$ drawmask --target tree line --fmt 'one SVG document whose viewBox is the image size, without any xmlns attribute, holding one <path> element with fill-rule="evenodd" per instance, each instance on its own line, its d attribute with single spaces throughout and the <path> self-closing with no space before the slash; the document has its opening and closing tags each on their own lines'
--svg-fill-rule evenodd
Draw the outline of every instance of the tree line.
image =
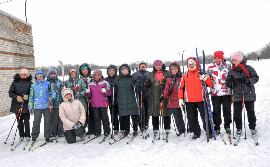
<svg viewBox="0 0 270 167">
<path fill-rule="evenodd" d="M 257 60 L 258 57 L 260 57 L 260 59 L 269 59 L 270 57 L 270 44 L 269 42 L 266 46 L 261 49 L 260 50 L 251 52 L 244 55 L 247 60 Z M 49 69 L 55 69 L 58 71 L 58 75 L 61 75 L 61 69 L 60 65 L 56 66 L 46 66 L 36 67 L 37 70 L 41 70 L 46 74 Z M 64 64 L 65 75 L 69 74 L 69 70 L 72 69 L 79 69 L 80 65 L 78 64 L 73 65 L 69 64 Z M 92 64 L 88 64 L 91 70 L 92 71 L 96 69 L 105 69 L 109 66 L 99 65 L 98 65 L 91 63 Z M 140 61 L 136 61 L 129 64 L 128 64 L 132 71 L 137 71 L 140 63 Z M 179 61 L 164 61 L 165 66 L 167 67 L 173 62 L 177 62 L 180 66 L 186 65 L 186 60 L 183 60 L 183 65 L 181 60 L 177 60 Z M 212 63 L 213 61 L 213 54 L 209 54 L 205 56 L 205 60 L 206 64 Z M 146 62 L 148 68 L 152 68 L 154 64 Z M 202 56 L 199 56 L 200 61 L 202 64 Z M 119 69 L 120 65 L 116 65 L 117 69 Z M 227 59 L 229 61 L 230 61 L 228 57 Z"/>
</svg>

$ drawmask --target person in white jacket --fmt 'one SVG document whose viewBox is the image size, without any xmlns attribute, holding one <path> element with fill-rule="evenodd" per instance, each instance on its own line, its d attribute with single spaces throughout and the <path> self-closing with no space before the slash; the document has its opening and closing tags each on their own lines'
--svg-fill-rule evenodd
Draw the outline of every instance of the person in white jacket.
<svg viewBox="0 0 270 167">
<path fill-rule="evenodd" d="M 76 142 L 76 136 L 80 137 L 82 141 L 84 138 L 85 130 L 83 126 L 85 122 L 86 119 L 84 106 L 82 104 L 79 100 L 74 100 L 73 92 L 70 88 L 66 88 L 62 90 L 62 95 L 64 102 L 62 102 L 59 108 L 59 116 L 63 123 L 64 133 L 64 135 L 68 143 L 71 144 Z"/>
<path fill-rule="evenodd" d="M 232 121 L 231 118 L 231 103 L 232 101 L 231 92 L 230 88 L 226 87 L 225 84 L 226 79 L 229 71 L 232 67 L 230 62 L 226 62 L 223 51 L 218 51 L 214 52 L 214 62 L 208 67 L 208 71 L 207 71 L 213 81 L 214 85 L 211 89 L 211 97 L 213 108 L 213 119 L 215 127 L 216 133 L 218 136 L 220 133 L 220 125 L 222 124 L 221 113 L 221 106 L 223 107 L 224 127 L 226 133 L 230 135 L 231 134 L 230 125 Z"/>
</svg>

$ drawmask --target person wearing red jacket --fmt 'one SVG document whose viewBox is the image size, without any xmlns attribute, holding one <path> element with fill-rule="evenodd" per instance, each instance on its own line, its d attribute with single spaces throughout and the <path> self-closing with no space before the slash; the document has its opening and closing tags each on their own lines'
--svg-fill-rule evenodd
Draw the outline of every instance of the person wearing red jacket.
<svg viewBox="0 0 270 167">
<path fill-rule="evenodd" d="M 162 101 L 166 98 L 168 98 L 168 101 L 167 108 L 172 111 L 173 114 L 175 118 L 176 126 L 178 131 L 177 136 L 179 136 L 184 133 L 185 133 L 185 124 L 184 124 L 182 112 L 179 105 L 178 96 L 178 89 L 180 85 L 181 81 L 182 74 L 180 70 L 180 65 L 175 62 L 174 62 L 169 65 L 169 67 L 171 76 L 170 77 L 166 79 L 166 83 L 165 88 L 163 94 L 162 98 L 161 96 L 161 101 Z"/>
<path fill-rule="evenodd" d="M 203 74 L 200 74 L 198 61 L 195 57 L 191 57 L 187 59 L 188 72 L 187 70 L 187 72 L 182 78 L 180 89 L 178 92 L 178 95 L 180 107 L 184 107 L 184 99 L 185 101 L 187 112 L 187 116 L 190 127 L 190 131 L 194 133 L 194 136 L 191 138 L 195 140 L 200 137 L 201 133 L 200 124 L 199 126 L 198 117 L 198 113 L 197 109 L 199 110 L 200 114 L 203 124 L 204 129 L 206 132 L 205 112 L 209 112 L 208 111 L 204 111 L 204 103 L 202 91 L 202 81 L 204 81 L 208 87 L 212 87 L 213 83 L 211 79 L 207 76 Z M 211 128 L 209 128 L 209 129 L 209 133 L 211 136 L 212 132 Z M 208 125 L 210 125 L 210 122 L 208 118 Z M 212 126 L 207 126 L 210 127 Z"/>
</svg>

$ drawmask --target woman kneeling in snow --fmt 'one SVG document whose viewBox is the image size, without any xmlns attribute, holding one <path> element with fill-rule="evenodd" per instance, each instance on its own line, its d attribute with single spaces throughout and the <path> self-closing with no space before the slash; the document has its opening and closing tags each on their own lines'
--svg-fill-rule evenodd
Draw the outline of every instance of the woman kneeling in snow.
<svg viewBox="0 0 270 167">
<path fill-rule="evenodd" d="M 62 90 L 62 95 L 64 102 L 60 104 L 59 113 L 60 119 L 62 120 L 63 124 L 64 131 L 64 135 L 66 139 L 69 144 L 77 142 L 76 141 L 76 136 L 80 137 L 82 141 L 83 139 L 84 141 L 84 136 L 85 130 L 83 126 L 85 122 L 86 118 L 85 114 L 85 110 L 82 104 L 79 100 L 74 100 L 73 93 L 71 89 L 67 88 Z"/>
</svg>

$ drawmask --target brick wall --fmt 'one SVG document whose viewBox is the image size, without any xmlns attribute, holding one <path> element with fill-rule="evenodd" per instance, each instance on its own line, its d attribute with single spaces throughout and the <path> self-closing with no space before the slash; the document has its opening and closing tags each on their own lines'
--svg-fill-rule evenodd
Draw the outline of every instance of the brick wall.
<svg viewBox="0 0 270 167">
<path fill-rule="evenodd" d="M 27 68 L 32 75 L 34 75 L 35 69 L 35 63 L 33 43 L 32 30 L 32 26 L 29 24 L 0 10 L 0 100 L 0 115 L 2 115 L 10 110 L 11 98 L 9 98 L 8 91 L 13 80 L 13 76 L 17 73 L 23 68 Z"/>
</svg>

